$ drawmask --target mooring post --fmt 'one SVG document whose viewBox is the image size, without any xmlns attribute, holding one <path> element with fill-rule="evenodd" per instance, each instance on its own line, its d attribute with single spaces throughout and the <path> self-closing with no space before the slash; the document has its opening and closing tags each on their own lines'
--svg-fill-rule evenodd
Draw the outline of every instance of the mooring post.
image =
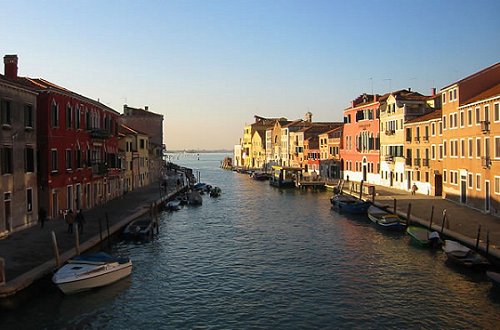
<svg viewBox="0 0 500 330">
<path fill-rule="evenodd" d="M 434 205 L 432 205 L 431 210 L 430 220 L 429 225 L 429 229 L 432 230 L 433 215 L 434 213 Z"/>
<path fill-rule="evenodd" d="M 376 190 L 375 186 L 373 186 L 371 187 L 372 199 L 372 203 L 375 203 L 375 197 L 376 195 L 375 188 Z"/>
<path fill-rule="evenodd" d="M 396 214 L 397 202 L 396 198 L 394 198 L 393 203 L 393 213 Z"/>
<path fill-rule="evenodd" d="M 407 215 L 407 226 L 409 226 L 411 222 L 411 203 L 408 204 Z M 397 213 L 395 212 L 394 212 L 395 214 Z"/>
<path fill-rule="evenodd" d="M 6 284 L 5 283 L 5 261 L 1 256 L 0 258 L 0 285 Z"/>
<path fill-rule="evenodd" d="M 486 255 L 488 255 L 489 251 L 490 238 L 489 237 L 489 230 L 487 230 L 486 241 Z"/>
<path fill-rule="evenodd" d="M 478 229 L 476 240 L 476 247 L 475 245 L 476 252 L 478 250 L 480 237 L 481 228 L 481 224 L 480 226 L 479 224 Z"/>
<path fill-rule="evenodd" d="M 441 228 L 441 236 L 443 233 L 446 219 L 446 212 L 447 212 L 445 208 L 443 211 L 442 223 Z"/>
<path fill-rule="evenodd" d="M 363 180 L 361 180 L 360 185 L 359 199 L 361 200 L 363 195 Z"/>
<path fill-rule="evenodd" d="M 57 242 L 56 235 L 54 231 L 52 231 L 52 241 L 55 255 L 56 261 L 56 267 L 60 267 L 60 259 L 58 247 Z"/>
<path fill-rule="evenodd" d="M 76 254 L 79 255 L 80 255 L 80 248 L 79 235 L 78 226 L 75 226 L 75 244 Z"/>
</svg>

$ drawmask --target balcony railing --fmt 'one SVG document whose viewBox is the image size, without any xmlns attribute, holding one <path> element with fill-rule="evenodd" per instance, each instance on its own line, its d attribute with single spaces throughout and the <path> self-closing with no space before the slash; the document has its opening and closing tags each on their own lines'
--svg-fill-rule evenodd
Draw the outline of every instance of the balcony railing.
<svg viewBox="0 0 500 330">
<path fill-rule="evenodd" d="M 412 141 L 412 140 L 411 136 L 406 136 L 406 142 L 408 142 L 408 143 Z"/>
<path fill-rule="evenodd" d="M 423 139 L 424 142 L 428 142 L 429 140 L 429 136 L 424 136 Z"/>
<path fill-rule="evenodd" d="M 106 139 L 110 138 L 111 135 L 107 130 L 103 129 L 97 129 L 93 128 L 95 129 L 91 129 L 89 133 L 90 133 L 91 138 L 96 139 Z"/>
<path fill-rule="evenodd" d="M 384 158 L 386 162 L 393 162 L 394 160 L 394 156 L 392 155 L 386 155 Z"/>
<path fill-rule="evenodd" d="M 422 165 L 425 167 L 429 167 L 429 159 L 422 159 Z"/>
<path fill-rule="evenodd" d="M 484 156 L 486 157 L 481 157 L 481 164 L 484 169 L 487 169 L 491 167 L 491 158 L 488 156 Z"/>
<path fill-rule="evenodd" d="M 480 121 L 481 129 L 483 133 L 486 133 L 490 131 L 490 122 L 488 121 Z"/>
<path fill-rule="evenodd" d="M 405 161 L 405 165 L 408 166 L 412 166 L 412 158 L 406 158 Z"/>
<path fill-rule="evenodd" d="M 420 136 L 415 136 L 414 141 L 415 139 L 415 143 L 419 143 L 420 141 Z"/>
<path fill-rule="evenodd" d="M 395 130 L 386 130 L 385 133 L 387 135 L 394 135 L 395 134 Z"/>
<path fill-rule="evenodd" d="M 421 158 L 414 158 L 414 166 L 416 167 L 420 167 L 421 162 Z"/>
</svg>

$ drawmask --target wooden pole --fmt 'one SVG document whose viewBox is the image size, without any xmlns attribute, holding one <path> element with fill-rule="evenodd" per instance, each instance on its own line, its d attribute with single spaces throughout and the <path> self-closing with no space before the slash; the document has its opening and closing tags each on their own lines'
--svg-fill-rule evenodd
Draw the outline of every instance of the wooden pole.
<svg viewBox="0 0 500 330">
<path fill-rule="evenodd" d="M 60 258 L 59 253 L 56 236 L 54 231 L 52 231 L 52 241 L 55 255 L 56 261 L 56 267 L 60 268 Z"/>
<path fill-rule="evenodd" d="M 487 231 L 486 244 L 486 255 L 488 255 L 489 251 L 490 238 L 489 237 L 489 230 Z"/>
<path fill-rule="evenodd" d="M 433 215 L 434 213 L 434 205 L 432 205 L 431 210 L 430 221 L 429 225 L 429 229 L 432 230 Z"/>
<path fill-rule="evenodd" d="M 363 180 L 361 180 L 360 185 L 359 198 L 361 201 L 363 194 Z"/>
<path fill-rule="evenodd" d="M 480 237 L 481 228 L 481 224 L 480 226 L 479 224 L 478 229 L 476 240 L 476 244 L 475 247 L 476 251 L 478 250 Z"/>
<path fill-rule="evenodd" d="M 396 214 L 397 202 L 396 198 L 394 198 L 393 203 L 393 213 Z"/>
<path fill-rule="evenodd" d="M 376 190 L 375 186 L 373 186 L 371 187 L 372 199 L 372 203 L 375 203 Z"/>
<path fill-rule="evenodd" d="M 79 255 L 80 255 L 80 250 L 79 233 L 78 226 L 75 226 L 75 244 L 76 254 Z"/>
<path fill-rule="evenodd" d="M 407 215 L 407 226 L 409 226 L 411 222 L 411 203 L 408 204 Z M 396 215 L 396 212 L 395 213 Z"/>
<path fill-rule="evenodd" d="M 442 223 L 441 228 L 441 236 L 443 233 L 446 220 L 446 212 L 447 212 L 445 208 L 443 211 Z"/>
</svg>

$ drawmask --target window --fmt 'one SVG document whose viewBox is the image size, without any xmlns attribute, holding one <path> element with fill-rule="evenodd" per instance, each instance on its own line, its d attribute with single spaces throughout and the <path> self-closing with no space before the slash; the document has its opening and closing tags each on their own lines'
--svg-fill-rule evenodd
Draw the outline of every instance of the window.
<svg viewBox="0 0 500 330">
<path fill-rule="evenodd" d="M 480 123 L 480 108 L 478 107 L 476 108 L 475 109 L 475 121 L 476 125 L 479 125 Z"/>
<path fill-rule="evenodd" d="M 480 158 L 481 156 L 481 138 L 476 138 L 476 158 Z"/>
<path fill-rule="evenodd" d="M 67 129 L 72 128 L 72 111 L 73 113 L 71 106 L 68 104 L 66 107 L 66 127 Z"/>
<path fill-rule="evenodd" d="M 145 143 L 144 139 L 140 139 L 140 149 L 144 149 L 145 145 Z"/>
<path fill-rule="evenodd" d="M 498 136 L 494 138 L 495 140 L 495 146 L 494 157 L 496 158 L 500 158 L 500 137 Z"/>
<path fill-rule="evenodd" d="M 500 176 L 495 176 L 494 179 L 494 190 L 495 194 L 500 194 Z"/>
<path fill-rule="evenodd" d="M 453 91 L 453 100 L 457 100 L 457 90 L 456 87 Z"/>
<path fill-rule="evenodd" d="M 441 120 L 439 123 L 438 121 L 438 129 L 439 135 L 442 135 L 443 127 Z"/>
<path fill-rule="evenodd" d="M 443 156 L 443 144 L 440 144 L 439 147 L 439 152 L 438 159 L 441 160 L 442 160 Z"/>
<path fill-rule="evenodd" d="M 67 170 L 71 170 L 72 168 L 72 153 L 70 149 L 67 149 L 66 152 L 66 168 Z"/>
<path fill-rule="evenodd" d="M 496 122 L 500 121 L 500 103 L 495 103 L 494 106 L 494 121 Z"/>
<path fill-rule="evenodd" d="M 443 140 L 443 157 L 446 157 L 447 155 L 447 141 L 445 140 Z"/>
<path fill-rule="evenodd" d="M 34 172 L 35 170 L 35 157 L 34 148 L 30 146 L 27 146 L 25 150 L 25 172 Z"/>
<path fill-rule="evenodd" d="M 431 124 L 431 135 L 434 136 L 436 135 L 436 127 L 434 122 L 432 123 Z"/>
<path fill-rule="evenodd" d="M 53 102 L 51 109 L 51 127 L 58 127 L 59 125 L 59 109 L 57 103 Z"/>
<path fill-rule="evenodd" d="M 465 113 L 464 111 L 460 111 L 460 127 L 464 127 L 465 125 Z"/>
<path fill-rule="evenodd" d="M 461 139 L 460 142 L 460 157 L 463 158 L 464 158 L 466 153 L 465 152 L 465 139 Z"/>
<path fill-rule="evenodd" d="M 447 170 L 443 170 L 443 182 L 447 182 Z"/>
<path fill-rule="evenodd" d="M 481 176 L 480 174 L 476 174 L 476 190 L 481 190 Z"/>
<path fill-rule="evenodd" d="M 5 146 L 0 150 L 1 168 L 1 174 L 12 174 L 13 166 L 12 149 L 13 148 L 9 146 Z"/>
<path fill-rule="evenodd" d="M 82 154 L 81 150 L 75 150 L 75 162 L 76 168 L 82 168 Z"/>
<path fill-rule="evenodd" d="M 471 158 L 473 157 L 473 140 L 474 139 L 470 138 L 468 140 L 468 157 Z"/>
<path fill-rule="evenodd" d="M 58 170 L 58 160 L 57 149 L 52 149 L 51 152 L 51 171 L 53 172 L 57 172 Z"/>
<path fill-rule="evenodd" d="M 446 102 L 446 93 L 443 93 L 442 96 L 442 103 L 445 104 Z"/>
<path fill-rule="evenodd" d="M 8 100 L 1 100 L 1 106 L 0 111 L 1 109 L 1 115 L 0 120 L 2 125 L 11 125 L 11 114 L 12 116 L 11 109 L 11 102 Z"/>
<path fill-rule="evenodd" d="M 443 130 L 446 130 L 446 116 L 445 114 L 442 118 L 442 126 Z"/>
<path fill-rule="evenodd" d="M 436 159 L 436 147 L 437 146 L 433 145 L 431 147 L 431 159 L 434 160 Z"/>
<path fill-rule="evenodd" d="M 74 116 L 74 120 L 76 130 L 81 128 L 81 120 L 80 115 L 81 117 L 80 109 L 78 105 L 76 105 L 75 107 Z"/>
<path fill-rule="evenodd" d="M 26 191 L 26 211 L 28 212 L 32 212 L 33 210 L 33 192 L 32 188 L 28 188 Z"/>
<path fill-rule="evenodd" d="M 489 109 L 489 105 L 485 105 L 484 108 L 484 121 L 489 122 L 490 120 Z"/>
<path fill-rule="evenodd" d="M 25 105 L 24 108 L 24 123 L 25 127 L 29 128 L 33 128 L 34 127 L 33 108 L 31 105 Z"/>
<path fill-rule="evenodd" d="M 468 173 L 468 188 L 471 189 L 473 188 L 473 175 L 472 173 Z"/>
<path fill-rule="evenodd" d="M 468 126 L 472 126 L 472 109 L 468 109 L 467 114 L 468 114 L 467 117 L 467 122 Z"/>
</svg>

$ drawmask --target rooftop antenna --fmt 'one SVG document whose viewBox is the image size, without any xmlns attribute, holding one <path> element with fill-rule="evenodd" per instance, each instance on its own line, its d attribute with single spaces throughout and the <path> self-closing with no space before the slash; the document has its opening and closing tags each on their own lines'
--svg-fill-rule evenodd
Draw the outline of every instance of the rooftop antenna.
<svg viewBox="0 0 500 330">
<path fill-rule="evenodd" d="M 371 85 L 371 93 L 373 96 L 373 78 L 371 77 L 369 78 Z"/>
</svg>

